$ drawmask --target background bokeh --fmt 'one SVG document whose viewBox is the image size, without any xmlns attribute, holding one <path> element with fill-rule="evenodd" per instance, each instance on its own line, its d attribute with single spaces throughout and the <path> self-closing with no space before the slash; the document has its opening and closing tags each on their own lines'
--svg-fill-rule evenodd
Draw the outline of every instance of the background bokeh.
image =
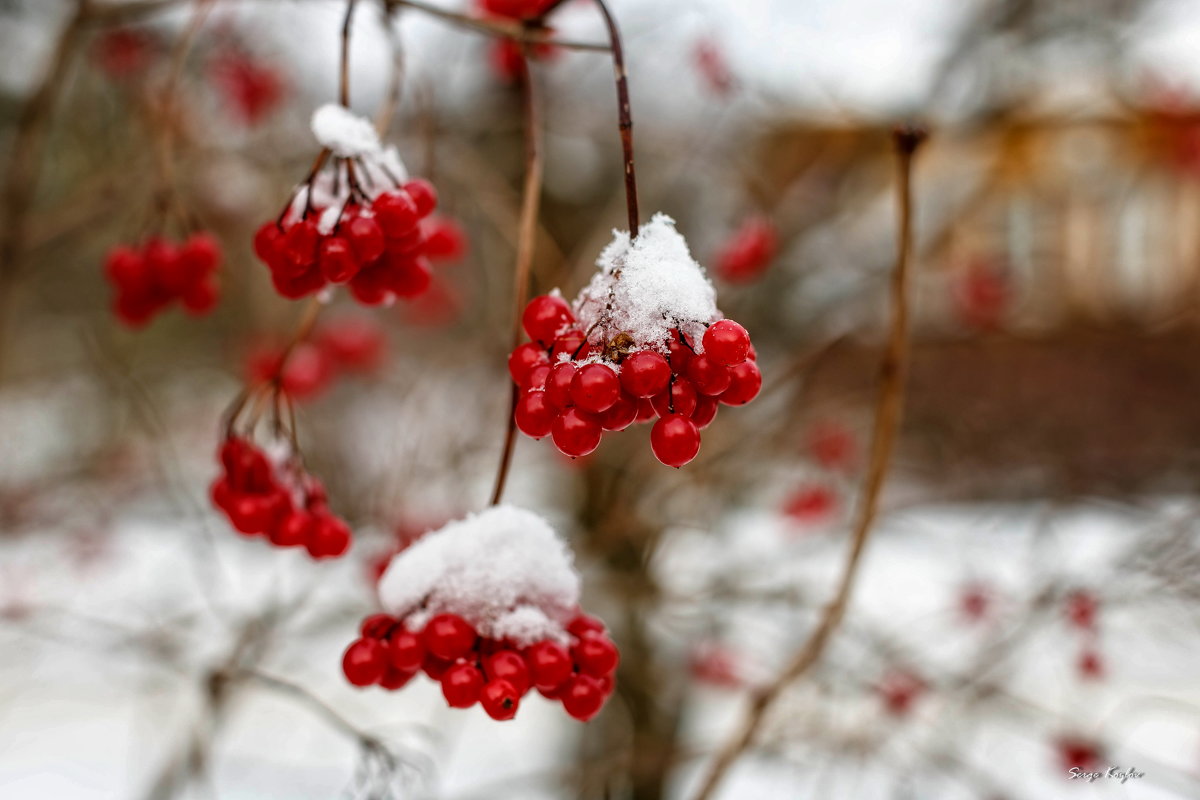
<svg viewBox="0 0 1200 800">
<path fill-rule="evenodd" d="M 208 505 L 222 410 L 296 327 L 301 305 L 278 298 L 249 245 L 255 228 L 277 214 L 318 149 L 307 126 L 313 109 L 336 98 L 342 3 L 323 0 L 217 0 L 186 54 L 169 103 L 162 95 L 196 4 L 179 0 L 92 0 L 82 14 L 68 0 L 0 0 L 0 245 L 0 796 L 16 798 L 689 798 L 712 751 L 731 734 L 751 689 L 771 680 L 813 629 L 841 568 L 866 463 L 896 237 L 893 125 L 917 120 L 932 133 L 917 162 L 912 358 L 898 448 L 847 618 L 822 660 L 784 693 L 718 798 L 1191 798 L 1200 796 L 1200 415 L 1200 3 L 1184 0 L 610 0 L 626 39 L 643 214 L 670 213 L 717 285 L 721 310 L 750 329 L 765 377 L 763 395 L 708 427 L 698 460 L 677 472 L 653 460 L 644 427 L 608 438 L 596 454 L 571 463 L 545 442 L 518 441 L 507 499 L 544 513 L 573 544 L 589 608 L 607 621 L 623 654 L 616 698 L 586 727 L 534 697 L 509 724 L 446 708 L 435 685 L 417 680 L 400 693 L 354 692 L 340 676 L 341 651 L 375 604 L 374 583 L 381 561 L 429 528 L 486 505 L 504 436 L 513 272 L 523 164 L 520 80 L 489 37 L 408 8 L 361 0 L 353 24 L 351 106 L 372 117 L 402 77 L 389 136 L 412 173 L 433 179 L 466 250 L 438 263 L 432 291 L 414 302 L 367 310 L 338 294 L 288 374 L 307 460 L 357 534 L 350 556 L 328 564 L 237 536 Z M 625 214 L 612 68 L 605 54 L 558 51 L 531 66 L 544 111 L 546 170 L 532 289 L 577 292 Z M 200 319 L 174 310 L 133 332 L 115 319 L 102 267 L 107 250 L 157 231 L 164 135 L 175 141 L 167 181 L 191 221 L 216 234 L 225 251 L 218 308 Z M 318 344 L 340 326 L 363 326 L 381 340 L 379 357 L 347 369 Z M 605 31 L 590 0 L 571 0 L 552 19 L 563 39 L 603 42 Z M 1145 772 L 1129 783 L 1068 781 L 1070 766 Z M 473 14 L 467 0 L 437 0 L 436 6 Z M 363 730 L 386 744 L 386 753 L 362 745 Z M 259 679 L 216 680 L 236 669 Z"/>
</svg>

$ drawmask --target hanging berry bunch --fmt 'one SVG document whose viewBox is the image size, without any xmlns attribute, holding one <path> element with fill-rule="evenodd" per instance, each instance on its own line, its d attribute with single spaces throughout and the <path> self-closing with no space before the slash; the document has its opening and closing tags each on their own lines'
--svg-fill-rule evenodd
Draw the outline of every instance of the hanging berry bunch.
<svg viewBox="0 0 1200 800">
<path fill-rule="evenodd" d="M 392 691 L 403 687 L 420 671 L 439 683 L 449 707 L 468 708 L 478 703 L 492 719 L 505 720 L 515 717 L 523 697 L 534 689 L 547 698 L 560 703 L 574 719 L 589 720 L 597 714 L 613 691 L 613 677 L 620 657 L 601 622 L 578 611 L 579 585 L 569 550 L 544 519 L 531 512 L 507 506 L 496 506 L 427 534 L 395 556 L 379 582 L 380 601 L 387 612 L 364 619 L 359 636 L 345 651 L 342 668 L 349 683 L 361 687 L 377 685 Z"/>
<path fill-rule="evenodd" d="M 150 322 L 154 316 L 178 301 L 189 314 L 201 315 L 213 310 L 218 300 L 218 286 L 214 276 L 221 260 L 221 249 L 215 238 L 206 233 L 197 233 L 177 244 L 159 236 L 150 237 L 138 246 L 117 245 L 108 252 L 104 268 L 105 276 L 115 291 L 113 310 L 120 321 L 129 327 L 138 328 Z"/>
<path fill-rule="evenodd" d="M 294 300 L 318 292 L 328 286 L 346 284 L 353 297 L 363 304 L 373 305 L 421 295 L 430 286 L 431 266 L 427 251 L 430 242 L 423 222 L 438 204 L 434 186 L 423 179 L 407 180 L 404 167 L 393 148 L 383 149 L 372 124 L 337 105 L 325 105 L 314 113 L 311 129 L 324 147 L 308 177 L 276 220 L 262 225 L 254 238 L 254 252 L 270 270 L 274 286 L 281 295 Z"/>
<path fill-rule="evenodd" d="M 677 468 L 691 461 L 700 449 L 700 431 L 714 419 L 719 405 L 743 405 L 757 396 L 762 380 L 747 331 L 734 321 L 720 318 L 712 286 L 669 217 L 659 213 L 632 242 L 628 234 L 619 233 L 597 262 L 600 270 L 570 306 L 557 293 L 534 298 L 525 309 L 522 323 L 532 341 L 517 347 L 509 357 L 510 375 L 521 390 L 514 414 L 518 429 L 535 439 L 550 435 L 559 450 L 570 457 L 586 456 L 598 447 L 604 431 L 620 431 L 636 422 L 658 418 L 651 431 L 651 448 L 660 462 Z"/>
</svg>

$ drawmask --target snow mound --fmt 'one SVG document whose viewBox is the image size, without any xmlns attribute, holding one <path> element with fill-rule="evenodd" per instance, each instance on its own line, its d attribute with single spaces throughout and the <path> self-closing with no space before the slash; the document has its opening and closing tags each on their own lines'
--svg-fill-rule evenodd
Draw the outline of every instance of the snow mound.
<svg viewBox="0 0 1200 800">
<path fill-rule="evenodd" d="M 314 113 L 311 120 L 311 129 L 318 142 L 338 157 L 353 158 L 379 155 L 382 149 L 380 140 L 373 124 L 368 120 L 354 114 L 345 107 L 335 104 L 327 104 L 318 108 Z"/>
<path fill-rule="evenodd" d="M 577 611 L 581 585 L 569 549 L 542 516 L 511 506 L 497 506 L 454 522 L 427 534 L 392 559 L 379 584 L 380 600 L 386 612 L 407 620 L 411 629 L 422 629 L 430 617 L 443 613 L 456 613 L 471 623 L 482 636 L 493 639 L 509 639 L 521 647 L 546 639 L 566 642 L 565 626 Z"/>
<path fill-rule="evenodd" d="M 701 340 L 706 325 L 722 317 L 717 309 L 715 290 L 701 265 L 692 257 L 684 237 L 676 231 L 674 219 L 659 212 L 640 231 L 635 241 L 628 232 L 614 231 L 614 238 L 597 259 L 598 272 L 574 301 L 574 312 L 583 331 L 590 331 L 589 341 L 608 341 L 620 333 L 628 333 L 634 340 L 634 349 L 654 349 L 664 352 L 672 331 L 680 329 L 698 352 L 702 352 Z"/>
</svg>

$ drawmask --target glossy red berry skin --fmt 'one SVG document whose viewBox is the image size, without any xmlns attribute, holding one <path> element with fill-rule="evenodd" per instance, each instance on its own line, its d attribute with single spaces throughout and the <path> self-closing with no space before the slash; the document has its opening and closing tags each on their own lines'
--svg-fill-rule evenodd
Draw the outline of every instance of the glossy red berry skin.
<svg viewBox="0 0 1200 800">
<path fill-rule="evenodd" d="M 429 620 L 423 633 L 423 641 L 428 652 L 440 659 L 451 661 L 464 657 L 474 648 L 477 637 L 476 632 L 466 620 L 456 614 L 440 614 Z"/>
<path fill-rule="evenodd" d="M 572 654 L 574 661 L 580 672 L 598 678 L 606 677 L 614 672 L 619 662 L 619 654 L 614 644 L 602 633 L 590 632 L 583 635 L 578 642 L 572 649 Z"/>
<path fill-rule="evenodd" d="M 569 305 L 560 297 L 549 295 L 534 297 L 527 305 L 522 313 L 522 326 L 531 339 L 548 347 L 553 344 L 560 330 L 573 322 L 574 318 Z"/>
<path fill-rule="evenodd" d="M 455 220 L 444 217 L 426 219 L 422 224 L 425 242 L 424 252 L 427 257 L 436 261 L 454 262 L 459 260 L 467 253 L 468 241 L 462 226 Z"/>
<path fill-rule="evenodd" d="M 673 413 L 690 417 L 697 405 L 699 396 L 693 384 L 687 378 L 675 378 L 671 384 L 669 393 L 665 391 L 651 399 L 656 411 L 661 418 Z"/>
<path fill-rule="evenodd" d="M 296 222 L 285 233 L 285 244 L 286 254 L 293 264 L 299 267 L 308 267 L 317 262 L 320 234 L 316 222 L 311 219 L 304 219 Z"/>
<path fill-rule="evenodd" d="M 681 467 L 693 460 L 699 450 L 701 439 L 698 427 L 691 419 L 681 414 L 677 413 L 662 417 L 654 426 L 651 432 L 651 444 L 653 452 L 660 462 L 668 466 Z"/>
<path fill-rule="evenodd" d="M 711 396 L 718 396 L 728 389 L 732 381 L 732 376 L 729 367 L 717 363 L 705 354 L 694 355 L 689 361 L 686 375 L 700 394 Z"/>
<path fill-rule="evenodd" d="M 543 641 L 532 646 L 525 652 L 532 682 L 539 690 L 551 690 L 560 686 L 573 674 L 572 658 L 564 648 L 552 641 Z"/>
<path fill-rule="evenodd" d="M 606 631 L 604 623 L 598 618 L 584 613 L 579 613 L 567 624 L 567 629 L 570 634 L 576 637 L 581 637 L 590 632 L 603 633 Z"/>
<path fill-rule="evenodd" d="M 375 684 L 382 676 L 386 666 L 386 660 L 383 645 L 376 639 L 358 639 L 348 647 L 343 657 L 343 671 L 348 681 L 354 686 L 363 687 Z"/>
<path fill-rule="evenodd" d="M 484 683 L 483 673 L 473 665 L 465 663 L 458 663 L 447 669 L 441 678 L 441 683 L 443 694 L 448 704 L 454 708 L 468 708 L 478 702 Z"/>
<path fill-rule="evenodd" d="M 703 430 L 712 422 L 716 415 L 719 407 L 719 402 L 716 398 L 705 395 L 698 397 L 696 407 L 692 413 L 691 418 L 698 428 Z"/>
<path fill-rule="evenodd" d="M 421 668 L 425 660 L 426 650 L 422 637 L 418 634 L 401 628 L 392 631 L 389 641 L 389 659 L 392 666 L 399 670 L 407 672 L 415 672 Z"/>
<path fill-rule="evenodd" d="M 427 652 L 424 660 L 421 666 L 422 671 L 432 680 L 440 682 L 448 670 L 455 665 L 455 661 L 449 661 L 441 659 Z"/>
<path fill-rule="evenodd" d="M 570 716 L 580 721 L 588 721 L 597 715 L 603 706 L 606 698 L 601 682 L 590 675 L 577 674 L 566 685 L 562 693 L 561 700 L 565 709 Z"/>
<path fill-rule="evenodd" d="M 603 431 L 595 416 L 574 408 L 569 408 L 557 417 L 552 426 L 551 435 L 556 446 L 563 454 L 573 458 L 585 456 L 591 453 L 599 446 Z"/>
<path fill-rule="evenodd" d="M 343 234 L 350 244 L 356 258 L 362 264 L 368 264 L 380 258 L 384 252 L 386 241 L 381 225 L 372 217 L 356 216 L 343 225 Z"/>
<path fill-rule="evenodd" d="M 620 382 L 616 372 L 602 364 L 593 363 L 585 365 L 576 371 L 570 389 L 570 394 L 573 405 L 585 411 L 598 414 L 608 410 L 620 397 L 621 391 Z"/>
<path fill-rule="evenodd" d="M 732 366 L 744 362 L 748 357 L 750 346 L 750 338 L 748 332 L 739 324 L 727 318 L 711 324 L 706 330 L 702 339 L 705 355 L 717 364 Z"/>
<path fill-rule="evenodd" d="M 554 340 L 551 351 L 551 359 L 557 362 L 560 355 L 565 355 L 569 358 L 573 359 L 587 351 L 587 340 L 583 331 L 571 330 L 560 335 Z"/>
<path fill-rule="evenodd" d="M 485 674 L 490 681 L 503 680 L 508 682 L 519 697 L 527 693 L 532 684 L 532 680 L 529 668 L 525 660 L 517 652 L 510 650 L 502 650 L 486 658 L 484 662 Z"/>
<path fill-rule="evenodd" d="M 389 691 L 395 691 L 405 686 L 417 673 L 400 670 L 388 665 L 377 684 L 382 688 Z"/>
<path fill-rule="evenodd" d="M 539 439 L 551 434 L 555 422 L 560 412 L 547 401 L 545 391 L 531 391 L 523 394 L 518 400 L 514 413 L 515 422 L 519 430 L 531 438 Z"/>
<path fill-rule="evenodd" d="M 548 362 L 534 367 L 526 376 L 524 381 L 520 384 L 520 388 L 529 391 L 544 391 L 551 371 L 551 366 Z"/>
<path fill-rule="evenodd" d="M 599 415 L 599 421 L 604 431 L 621 431 L 633 424 L 637 417 L 638 411 L 638 401 L 622 393 L 616 402 L 608 409 Z"/>
<path fill-rule="evenodd" d="M 621 385 L 625 392 L 636 398 L 648 398 L 658 394 L 666 388 L 671 376 L 671 369 L 665 357 L 655 351 L 639 351 L 629 355 L 621 364 L 620 379 Z"/>
<path fill-rule="evenodd" d="M 721 403 L 732 406 L 743 405 L 754 399 L 758 394 L 762 385 L 762 375 L 754 361 L 746 361 L 731 368 L 731 386 L 718 397 Z"/>
<path fill-rule="evenodd" d="M 375 639 L 385 639 L 396 625 L 396 620 L 389 615 L 380 613 L 371 615 L 365 618 L 360 625 L 360 634 L 362 638 Z"/>
<path fill-rule="evenodd" d="M 372 203 L 372 210 L 383 233 L 387 239 L 399 239 L 413 232 L 419 222 L 420 216 L 416 202 L 406 191 L 389 191 L 377 196 Z"/>
<path fill-rule="evenodd" d="M 529 373 L 537 366 L 548 363 L 548 357 L 544 349 L 531 341 L 521 345 L 514 349 L 508 360 L 508 367 L 510 375 L 515 383 L 519 386 L 524 385 Z"/>
<path fill-rule="evenodd" d="M 480 702 L 487 714 L 493 719 L 499 721 L 505 721 L 514 718 L 519 708 L 522 692 L 517 691 L 510 681 L 502 679 L 493 679 L 484 686 L 480 695 Z"/>
<path fill-rule="evenodd" d="M 277 546 L 284 547 L 302 546 L 310 538 L 313 521 L 311 514 L 303 510 L 291 510 L 279 522 L 270 536 L 271 542 Z"/>
<path fill-rule="evenodd" d="M 426 217 L 436 208 L 438 201 L 437 191 L 431 183 L 425 179 L 417 178 L 404 183 L 404 190 L 412 199 L 420 217 Z"/>
<path fill-rule="evenodd" d="M 352 537 L 349 528 L 343 520 L 326 512 L 313 514 L 314 522 L 308 539 L 305 544 L 311 556 L 318 559 L 339 557 L 349 549 Z"/>
<path fill-rule="evenodd" d="M 321 272 L 328 281 L 335 283 L 344 283 L 352 279 L 359 270 L 361 266 L 354 253 L 348 240 L 338 236 L 328 236 L 320 244 L 318 262 Z"/>
<path fill-rule="evenodd" d="M 569 408 L 573 403 L 570 390 L 576 373 L 576 366 L 570 362 L 558 362 L 552 367 L 545 386 L 546 400 L 553 406 L 561 410 Z"/>
</svg>

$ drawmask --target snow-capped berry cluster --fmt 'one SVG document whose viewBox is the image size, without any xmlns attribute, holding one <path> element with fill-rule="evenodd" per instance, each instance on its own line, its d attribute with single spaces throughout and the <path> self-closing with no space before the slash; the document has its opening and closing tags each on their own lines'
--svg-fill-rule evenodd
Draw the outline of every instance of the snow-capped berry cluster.
<svg viewBox="0 0 1200 800">
<path fill-rule="evenodd" d="M 265 451 L 246 439 L 231 435 L 223 443 L 219 454 L 223 472 L 212 485 L 211 496 L 215 506 L 224 512 L 236 530 L 248 536 L 263 535 L 274 545 L 280 547 L 305 547 L 313 558 L 341 557 L 348 549 L 352 538 L 348 524 L 329 510 L 324 488 L 318 479 L 307 473 L 288 445 L 281 443 L 279 448 Z"/>
<path fill-rule="evenodd" d="M 383 149 L 371 124 L 337 105 L 326 105 L 315 112 L 312 127 L 317 138 L 334 158 L 332 170 L 316 169 L 276 221 L 263 224 L 254 237 L 254 252 L 270 270 L 275 288 L 282 295 L 293 300 L 319 291 L 330 285 L 346 284 L 354 297 L 363 304 L 374 305 L 422 294 L 430 286 L 431 266 L 428 252 L 431 228 L 424 223 L 437 205 L 437 194 L 432 184 L 422 179 L 407 180 L 404 167 L 393 149 Z M 442 244 L 434 239 L 435 248 Z"/>
<path fill-rule="evenodd" d="M 370 616 L 362 624 L 360 635 L 344 653 L 342 667 L 349 682 L 360 687 L 379 685 L 390 690 L 401 688 L 420 671 L 439 683 L 450 707 L 467 708 L 479 703 L 492 718 L 503 721 L 515 717 L 523 697 L 532 689 L 561 704 L 570 716 L 585 721 L 597 715 L 611 693 L 619 654 L 600 621 L 578 611 L 579 581 L 566 546 L 542 518 L 526 510 L 500 506 L 449 524 L 422 537 L 393 557 L 379 584 L 380 599 L 387 613 Z"/>
<path fill-rule="evenodd" d="M 104 268 L 106 278 L 115 289 L 114 312 L 121 321 L 131 327 L 141 327 L 177 300 L 189 314 L 199 315 L 207 313 L 215 307 L 219 296 L 215 275 L 221 259 L 221 248 L 215 238 L 206 233 L 196 233 L 178 245 L 162 237 L 151 237 L 137 247 L 117 245 L 108 252 Z"/>
<path fill-rule="evenodd" d="M 514 416 L 519 430 L 536 439 L 550 435 L 560 451 L 574 458 L 596 450 L 605 431 L 615 431 L 658 417 L 651 431 L 651 448 L 660 462 L 677 468 L 693 460 L 700 448 L 700 431 L 714 419 L 720 404 L 743 405 L 758 395 L 762 380 L 748 332 L 735 321 L 720 318 L 713 288 L 668 217 L 659 214 L 632 240 L 622 232 L 598 259 L 600 271 L 570 306 L 557 293 L 534 298 L 523 311 L 523 326 L 532 341 L 518 346 L 509 357 L 509 374 L 521 390 Z"/>
</svg>

